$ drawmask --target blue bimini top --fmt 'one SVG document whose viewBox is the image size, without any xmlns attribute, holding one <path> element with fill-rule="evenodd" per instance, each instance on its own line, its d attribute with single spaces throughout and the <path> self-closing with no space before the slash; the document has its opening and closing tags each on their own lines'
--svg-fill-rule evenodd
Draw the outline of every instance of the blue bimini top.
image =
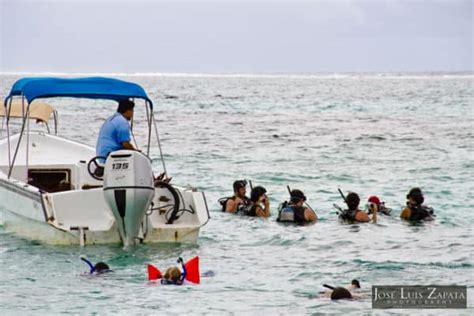
<svg viewBox="0 0 474 316">
<path fill-rule="evenodd" d="M 13 86 L 9 94 L 5 99 L 5 106 L 7 106 L 7 101 L 14 96 L 24 96 L 30 105 L 33 100 L 40 98 L 67 97 L 97 99 L 105 99 L 119 101 L 131 98 L 140 98 L 145 100 L 152 109 L 152 102 L 147 95 L 144 89 L 138 84 L 112 78 L 98 77 L 70 78 L 36 77 L 28 77 L 17 80 Z"/>
</svg>

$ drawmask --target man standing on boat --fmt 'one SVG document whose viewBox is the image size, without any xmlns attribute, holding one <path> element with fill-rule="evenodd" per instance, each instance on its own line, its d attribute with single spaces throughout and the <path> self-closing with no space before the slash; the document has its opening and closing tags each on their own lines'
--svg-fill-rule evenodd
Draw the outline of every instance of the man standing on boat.
<svg viewBox="0 0 474 316">
<path fill-rule="evenodd" d="M 128 121 L 132 120 L 135 103 L 132 101 L 127 99 L 119 101 L 117 112 L 106 120 L 101 127 L 97 142 L 96 151 L 97 156 L 106 158 L 111 152 L 122 149 L 136 150 L 130 142 L 130 129 Z"/>
</svg>

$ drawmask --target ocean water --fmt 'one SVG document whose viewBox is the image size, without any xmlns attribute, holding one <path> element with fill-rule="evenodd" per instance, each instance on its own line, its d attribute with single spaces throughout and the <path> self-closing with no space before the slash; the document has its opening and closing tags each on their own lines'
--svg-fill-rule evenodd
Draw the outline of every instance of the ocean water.
<svg viewBox="0 0 474 316">
<path fill-rule="evenodd" d="M 391 310 L 386 312 L 425 314 L 431 313 L 472 314 L 474 303 L 474 245 L 473 241 L 474 207 L 474 116 L 474 74 L 430 74 L 275 75 L 115 75 L 120 78 L 142 84 L 153 100 L 168 171 L 176 184 L 193 185 L 206 192 L 212 220 L 203 228 L 197 245 L 141 245 L 125 251 L 120 245 L 55 247 L 18 238 L 0 225 L 0 311 L 4 314 L 30 313 L 47 314 L 69 313 L 90 314 L 252 314 L 383 313 L 371 309 L 370 290 L 372 285 L 468 285 L 468 310 L 442 311 Z M 102 121 L 116 109 L 114 103 L 103 101 L 59 99 L 50 101 L 59 111 L 59 134 L 93 145 Z M 245 218 L 220 212 L 217 199 L 232 194 L 232 181 L 245 178 L 266 188 L 271 200 L 272 216 L 268 219 Z M 338 189 L 358 192 L 364 204 L 369 195 L 378 195 L 394 211 L 391 217 L 380 215 L 377 224 L 346 225 L 339 222 L 332 203 L 342 204 Z M 202 272 L 213 271 L 197 286 L 162 286 L 146 281 L 146 262 L 164 268 L 174 265 L 179 255 L 186 259 L 200 255 Z M 288 197 L 286 185 L 303 190 L 320 219 L 315 225 L 301 227 L 279 225 L 275 220 L 277 205 Z M 426 203 L 435 209 L 436 222 L 412 225 L 399 220 L 398 215 L 409 189 L 416 186 L 423 188 Z M 365 297 L 358 301 L 334 302 L 318 296 L 323 284 L 346 285 L 353 279 L 360 280 Z M 82 253 L 94 261 L 107 261 L 114 272 L 96 277 L 86 276 L 87 268 L 78 258 Z M 139 143 L 144 143 L 143 106 L 139 103 L 136 110 L 135 135 Z M 0 93 L 4 96 L 19 75 L 0 75 Z M 153 142 L 152 155 L 156 172 L 161 170 L 157 144 Z"/>
</svg>

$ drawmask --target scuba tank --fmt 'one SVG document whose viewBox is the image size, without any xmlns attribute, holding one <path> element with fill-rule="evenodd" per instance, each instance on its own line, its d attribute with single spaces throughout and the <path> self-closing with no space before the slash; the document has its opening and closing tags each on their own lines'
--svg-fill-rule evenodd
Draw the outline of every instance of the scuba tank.
<svg viewBox="0 0 474 316">
<path fill-rule="evenodd" d="M 285 201 L 279 206 L 278 210 L 278 214 L 277 221 L 280 222 L 294 222 L 294 211 L 287 201 Z"/>
</svg>

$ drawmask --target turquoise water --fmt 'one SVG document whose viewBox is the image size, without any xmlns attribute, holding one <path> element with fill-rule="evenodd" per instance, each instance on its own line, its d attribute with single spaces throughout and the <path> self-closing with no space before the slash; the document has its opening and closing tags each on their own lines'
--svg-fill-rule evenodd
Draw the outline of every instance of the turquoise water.
<svg viewBox="0 0 474 316">
<path fill-rule="evenodd" d="M 460 313 L 473 314 L 474 260 L 473 228 L 474 220 L 474 153 L 473 138 L 474 75 L 462 74 L 353 74 L 349 75 L 229 76 L 142 75 L 121 77 L 142 84 L 154 100 L 168 171 L 177 184 L 191 184 L 206 192 L 212 218 L 202 231 L 198 245 L 142 245 L 126 252 L 118 245 L 86 247 L 54 247 L 18 238 L 0 226 L 0 310 L 9 314 L 21 311 L 31 311 L 43 314 L 62 313 L 91 313 L 242 314 L 305 314 L 316 313 L 373 312 L 368 296 L 360 301 L 334 303 L 318 297 L 322 284 L 345 285 L 355 278 L 360 280 L 364 293 L 369 294 L 371 285 L 447 284 L 468 285 L 468 310 Z M 94 145 L 102 121 L 116 109 L 112 103 L 83 100 L 60 99 L 51 103 L 59 110 L 59 134 Z M 237 217 L 219 212 L 218 198 L 232 193 L 232 181 L 243 178 L 251 179 L 254 185 L 265 185 L 271 199 L 272 217 L 267 220 Z M 364 202 L 369 195 L 378 194 L 394 211 L 395 217 L 380 216 L 377 224 L 346 225 L 339 223 L 332 204 L 341 202 L 337 187 L 359 193 Z M 200 255 L 202 272 L 213 271 L 215 276 L 203 278 L 199 286 L 166 287 L 147 283 L 145 264 L 149 262 L 163 268 L 174 264 L 177 257 L 189 258 Z M 287 198 L 286 184 L 305 191 L 309 202 L 321 219 L 317 224 L 305 227 L 282 226 L 275 222 L 277 204 Z M 417 185 L 424 190 L 426 203 L 434 208 L 437 215 L 436 222 L 420 225 L 411 225 L 400 221 L 397 216 L 409 189 Z M 78 258 L 84 253 L 93 261 L 107 261 L 114 272 L 97 278 L 84 275 L 88 268 Z M 18 76 L 2 75 L 0 92 L 4 96 Z M 136 134 L 139 143 L 144 141 L 143 115 L 137 109 Z M 153 157 L 158 158 L 157 145 L 153 146 Z M 412 312 L 408 310 L 393 310 L 393 314 Z M 160 170 L 159 161 L 155 159 L 156 171 Z"/>
</svg>

